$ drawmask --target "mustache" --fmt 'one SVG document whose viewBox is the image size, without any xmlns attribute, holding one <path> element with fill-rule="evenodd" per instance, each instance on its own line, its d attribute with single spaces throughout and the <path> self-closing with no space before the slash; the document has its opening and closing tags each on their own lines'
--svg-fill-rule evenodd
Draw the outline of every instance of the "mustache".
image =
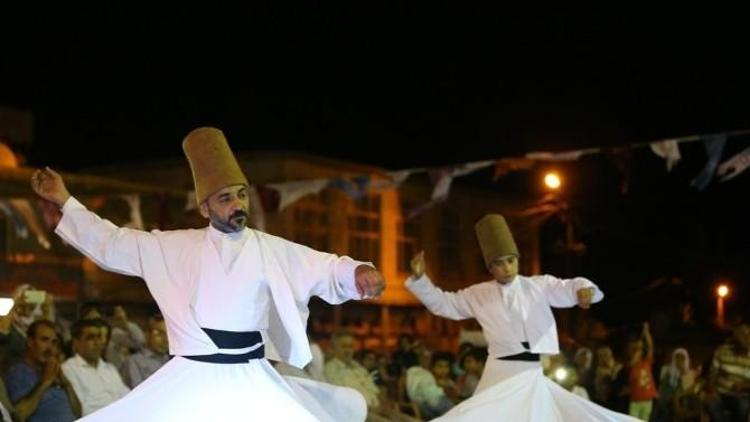
<svg viewBox="0 0 750 422">
<path fill-rule="evenodd" d="M 248 213 L 243 210 L 238 210 L 236 211 L 230 215 L 229 219 L 233 219 L 242 217 L 243 218 L 247 219 L 248 217 Z"/>
</svg>

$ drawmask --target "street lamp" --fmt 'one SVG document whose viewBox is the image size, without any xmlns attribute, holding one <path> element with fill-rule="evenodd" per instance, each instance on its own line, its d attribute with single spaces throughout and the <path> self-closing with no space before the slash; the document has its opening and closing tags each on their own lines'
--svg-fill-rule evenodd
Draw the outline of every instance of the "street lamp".
<svg viewBox="0 0 750 422">
<path fill-rule="evenodd" d="M 557 173 L 553 172 L 549 172 L 545 174 L 544 179 L 545 186 L 549 189 L 554 191 L 559 189 L 562 183 L 561 179 Z"/>
<path fill-rule="evenodd" d="M 724 318 L 724 299 L 729 296 L 730 290 L 726 283 L 722 283 L 717 286 L 716 290 L 717 298 L 717 304 L 716 308 L 717 312 L 717 323 L 719 327 L 724 327 L 725 323 Z"/>
<path fill-rule="evenodd" d="M 572 272 L 572 263 L 573 255 L 580 254 L 585 252 L 585 244 L 575 241 L 572 217 L 569 206 L 562 188 L 563 181 L 560 173 L 552 170 L 544 172 L 543 183 L 547 192 L 541 202 L 549 207 L 545 209 L 552 209 L 554 213 L 558 213 L 562 222 L 565 226 L 565 234 L 564 243 L 562 247 L 565 259 L 566 273 Z"/>
</svg>

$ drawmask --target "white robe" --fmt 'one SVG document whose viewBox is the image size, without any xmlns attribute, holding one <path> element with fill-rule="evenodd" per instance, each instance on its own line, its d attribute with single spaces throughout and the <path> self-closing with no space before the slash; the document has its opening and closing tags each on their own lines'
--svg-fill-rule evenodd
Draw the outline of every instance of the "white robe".
<svg viewBox="0 0 750 422">
<path fill-rule="evenodd" d="M 58 234 L 104 269 L 144 279 L 165 318 L 171 355 L 177 355 L 123 399 L 91 415 L 87 420 L 126 421 L 205 421 L 209 420 L 242 421 L 263 419 L 271 415 L 278 420 L 333 420 L 337 418 L 336 409 L 322 408 L 308 401 L 310 397 L 331 389 L 324 386 L 313 394 L 308 381 L 301 387 L 295 379 L 284 380 L 265 359 L 254 359 L 245 364 L 212 364 L 190 360 L 180 356 L 239 352 L 218 348 L 203 330 L 200 322 L 207 321 L 211 328 L 232 331 L 258 330 L 263 335 L 267 356 L 301 368 L 310 361 L 311 355 L 305 330 L 308 314 L 307 302 L 314 294 L 333 304 L 360 297 L 354 283 L 354 270 L 361 262 L 317 251 L 274 236 L 248 229 L 243 234 L 246 238 L 237 258 L 226 269 L 209 235 L 209 229 L 146 232 L 117 227 L 87 210 L 73 197 L 63 207 L 63 216 L 56 230 Z M 362 397 L 348 395 L 350 415 L 356 409 L 364 409 Z M 254 302 L 247 295 L 258 295 L 260 307 L 255 314 L 245 309 Z M 217 283 L 217 291 L 225 291 L 223 295 L 210 294 L 211 283 Z M 264 288 L 258 288 L 257 282 L 265 282 Z M 363 413 L 353 419 L 365 419 Z"/>
<path fill-rule="evenodd" d="M 445 292 L 435 286 L 427 276 L 407 280 L 406 286 L 434 314 L 455 320 L 475 318 L 481 326 L 489 347 L 489 353 L 481 379 L 473 396 L 460 404 L 437 420 L 442 421 L 480 421 L 511 417 L 517 420 L 540 422 L 557 421 L 627 421 L 633 418 L 606 409 L 569 392 L 543 375 L 540 362 L 498 360 L 497 358 L 527 352 L 521 342 L 528 342 L 532 353 L 543 354 L 557 354 L 559 349 L 555 320 L 550 307 L 571 307 L 577 304 L 577 290 L 581 288 L 595 288 L 593 303 L 603 299 L 603 294 L 594 283 L 584 278 L 564 280 L 546 275 L 532 277 L 518 276 L 506 286 L 491 280 L 456 292 Z"/>
<path fill-rule="evenodd" d="M 541 354 L 559 354 L 559 346 L 555 320 L 550 307 L 566 308 L 575 306 L 577 302 L 576 290 L 583 288 L 595 288 L 592 302 L 596 303 L 602 300 L 604 295 L 593 282 L 584 278 L 562 279 L 547 275 L 527 277 L 518 275 L 510 284 L 502 285 L 494 280 L 476 284 L 456 292 L 445 292 L 435 286 L 425 274 L 419 279 L 408 279 L 405 286 L 434 314 L 455 320 L 475 318 L 482 327 L 483 333 L 487 342 L 490 356 L 497 357 L 514 355 L 526 351 L 521 342 L 529 342 L 531 352 Z"/>
<path fill-rule="evenodd" d="M 612 411 L 596 404 L 566 390 L 543 374 L 540 368 L 520 372 L 475 394 L 469 399 L 456 406 L 443 416 L 434 420 L 440 422 L 458 422 L 467 421 L 471 422 L 509 420 L 537 422 L 576 422 L 591 421 L 602 422 L 639 421 L 629 416 Z"/>
</svg>

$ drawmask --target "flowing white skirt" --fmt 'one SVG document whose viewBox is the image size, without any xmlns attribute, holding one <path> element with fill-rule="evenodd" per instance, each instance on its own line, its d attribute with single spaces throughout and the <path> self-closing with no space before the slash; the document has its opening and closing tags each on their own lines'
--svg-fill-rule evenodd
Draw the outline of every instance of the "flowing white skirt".
<svg viewBox="0 0 750 422">
<path fill-rule="evenodd" d="M 261 421 L 316 421 L 326 413 L 315 407 L 312 413 L 303 403 L 301 387 L 292 388 L 273 368 L 266 359 L 251 360 L 245 364 L 214 364 L 194 361 L 176 356 L 122 399 L 83 418 L 87 422 L 103 421 L 110 422 L 139 422 L 148 421 L 171 422 L 213 421 L 232 422 Z"/>
<path fill-rule="evenodd" d="M 330 422 L 364 422 L 367 416 L 367 404 L 362 394 L 351 388 L 334 385 L 306 378 L 284 375 L 283 377 L 294 392 L 297 400 L 301 404 L 321 421 Z"/>
<path fill-rule="evenodd" d="M 638 421 L 630 416 L 614 412 L 573 394 L 545 376 L 538 363 L 495 361 L 488 361 L 479 389 L 472 397 L 456 406 L 436 421 L 447 422 L 460 421 L 473 422 L 506 420 L 540 422 L 567 421 L 571 422 L 592 421 Z M 511 374 L 506 378 L 500 374 Z M 493 377 L 497 382 L 491 383 Z"/>
</svg>

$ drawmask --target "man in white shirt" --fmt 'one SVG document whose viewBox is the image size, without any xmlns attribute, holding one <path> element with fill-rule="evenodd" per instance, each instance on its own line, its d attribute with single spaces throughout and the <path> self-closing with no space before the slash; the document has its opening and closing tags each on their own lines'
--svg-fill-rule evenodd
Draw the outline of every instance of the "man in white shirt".
<svg viewBox="0 0 750 422">
<path fill-rule="evenodd" d="M 352 388 L 358 391 L 363 395 L 368 406 L 372 410 L 380 410 L 381 391 L 375 384 L 368 371 L 358 362 L 354 358 L 354 351 L 355 339 L 349 332 L 338 332 L 333 334 L 332 338 L 333 348 L 333 356 L 325 363 L 324 373 L 327 380 L 335 384 Z"/>
<path fill-rule="evenodd" d="M 601 417 L 618 420 L 620 415 L 608 416 L 606 409 L 584 405 L 572 399 L 573 395 L 543 377 L 539 354 L 558 354 L 559 348 L 555 319 L 550 307 L 571 307 L 576 305 L 586 309 L 603 298 L 603 294 L 594 283 L 584 278 L 560 279 L 550 275 L 524 276 L 518 274 L 518 249 L 504 217 L 498 214 L 488 214 L 478 221 L 475 228 L 486 266 L 493 279 L 452 293 L 437 288 L 425 273 L 424 253 L 420 252 L 411 262 L 412 275 L 406 282 L 406 287 L 434 314 L 456 320 L 475 318 L 481 326 L 488 343 L 489 353 L 482 376 L 473 397 L 455 408 L 445 416 L 445 420 L 472 420 L 512 413 L 522 419 L 526 416 L 531 420 L 542 420 L 563 416 L 563 420 L 582 420 Z M 507 379 L 507 388 L 500 388 Z M 524 387 L 515 388 L 516 383 Z M 537 400 L 530 399 L 535 394 Z"/>
<path fill-rule="evenodd" d="M 134 388 L 154 373 L 160 368 L 169 360 L 168 349 L 168 342 L 165 323 L 163 317 L 158 315 L 150 319 L 146 343 L 146 347 L 136 353 L 131 355 L 126 358 L 123 365 L 120 370 L 123 380 L 132 388 Z"/>
<path fill-rule="evenodd" d="M 123 382 L 117 369 L 111 364 L 100 359 L 105 345 L 101 334 L 102 328 L 107 326 L 105 321 L 94 319 L 92 320 L 80 320 L 73 325 L 72 330 L 74 356 L 65 361 L 62 365 L 62 370 L 72 385 L 81 404 L 83 416 L 87 415 L 116 401 L 126 395 L 130 390 Z"/>
<path fill-rule="evenodd" d="M 326 362 L 324 371 L 326 379 L 334 384 L 351 388 L 359 392 L 365 399 L 368 408 L 367 421 L 372 422 L 399 421 L 414 421 L 411 417 L 400 412 L 375 383 L 369 372 L 358 362 L 354 358 L 354 351 L 355 339 L 351 333 L 341 331 L 333 334 L 332 338 L 333 346 L 333 356 Z"/>
</svg>

